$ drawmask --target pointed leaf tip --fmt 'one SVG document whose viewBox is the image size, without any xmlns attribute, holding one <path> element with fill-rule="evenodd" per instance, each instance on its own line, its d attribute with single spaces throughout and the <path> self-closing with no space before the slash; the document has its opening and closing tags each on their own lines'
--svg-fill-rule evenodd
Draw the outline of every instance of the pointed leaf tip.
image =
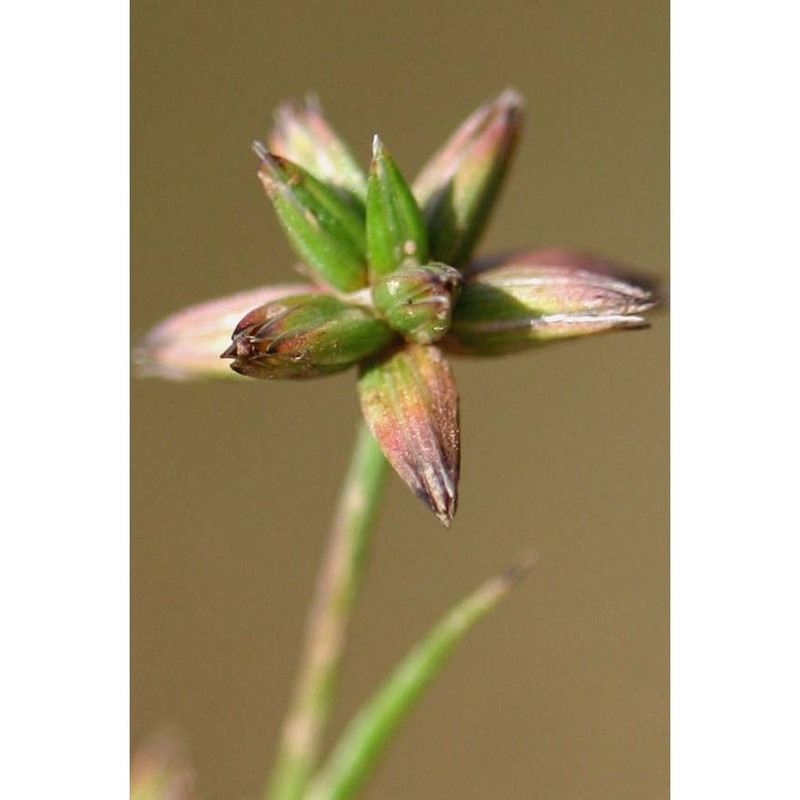
<svg viewBox="0 0 800 800">
<path fill-rule="evenodd" d="M 460 446 L 458 394 L 454 378 L 446 359 L 435 346 L 408 345 L 364 366 L 358 385 L 363 413 L 383 452 L 398 474 L 415 494 L 426 503 L 445 527 L 449 527 L 456 511 L 460 460 Z"/>
<path fill-rule="evenodd" d="M 539 562 L 539 556 L 537 552 L 532 550 L 521 553 L 513 563 L 507 567 L 505 571 L 499 576 L 499 580 L 509 587 L 520 582 L 533 568 Z"/>
</svg>

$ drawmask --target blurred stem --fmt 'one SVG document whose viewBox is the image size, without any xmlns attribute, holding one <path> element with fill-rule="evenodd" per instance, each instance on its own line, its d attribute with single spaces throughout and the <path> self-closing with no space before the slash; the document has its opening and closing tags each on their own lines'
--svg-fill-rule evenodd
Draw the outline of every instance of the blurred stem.
<svg viewBox="0 0 800 800">
<path fill-rule="evenodd" d="M 265 797 L 269 800 L 299 800 L 303 795 L 317 762 L 321 738 L 332 707 L 347 628 L 365 564 L 368 540 L 388 471 L 388 465 L 366 423 L 362 420 L 329 538 L 307 624 L 303 652 L 291 705 L 284 724 L 276 763 Z"/>
</svg>

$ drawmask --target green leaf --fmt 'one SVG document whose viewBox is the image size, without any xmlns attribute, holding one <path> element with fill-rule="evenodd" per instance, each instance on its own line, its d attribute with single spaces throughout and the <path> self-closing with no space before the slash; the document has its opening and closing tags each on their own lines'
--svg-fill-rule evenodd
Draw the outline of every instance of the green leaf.
<svg viewBox="0 0 800 800">
<path fill-rule="evenodd" d="M 309 800 L 350 800 L 368 778 L 393 737 L 425 691 L 444 667 L 452 653 L 468 632 L 483 616 L 493 609 L 534 563 L 534 558 L 528 554 L 500 575 L 488 581 L 449 612 L 411 651 L 345 729 L 328 759 L 312 783 L 308 796 Z"/>
<path fill-rule="evenodd" d="M 373 157 L 369 173 L 367 199 L 367 246 L 371 282 L 402 266 L 412 266 L 426 263 L 428 259 L 428 245 L 424 222 L 420 210 L 408 185 L 380 139 L 376 135 L 373 142 Z"/>
<path fill-rule="evenodd" d="M 331 188 L 294 163 L 267 152 L 262 145 L 255 143 L 254 150 L 261 159 L 259 177 L 293 246 L 311 272 L 311 276 L 336 289 L 346 292 L 355 291 L 366 286 L 366 245 L 365 222 L 363 214 L 345 201 Z"/>
</svg>

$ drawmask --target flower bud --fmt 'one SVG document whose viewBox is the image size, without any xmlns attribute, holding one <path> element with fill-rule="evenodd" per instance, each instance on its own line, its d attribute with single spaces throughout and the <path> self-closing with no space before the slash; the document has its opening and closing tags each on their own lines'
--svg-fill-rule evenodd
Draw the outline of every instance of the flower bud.
<svg viewBox="0 0 800 800">
<path fill-rule="evenodd" d="M 309 378 L 340 371 L 384 347 L 395 336 L 387 326 L 364 309 L 328 295 L 305 294 L 288 297 L 253 309 L 237 325 L 232 337 L 232 343 L 220 357 L 234 359 L 231 368 L 240 374 L 256 378 Z"/>
<path fill-rule="evenodd" d="M 303 103 L 286 103 L 280 106 L 275 115 L 275 124 L 269 136 L 268 142 L 271 152 L 293 162 L 309 172 L 320 181 L 341 190 L 353 199 L 358 198 L 362 206 L 366 196 L 367 184 L 366 175 L 345 144 L 327 122 L 317 97 L 308 95 Z"/>
<path fill-rule="evenodd" d="M 261 144 L 255 143 L 254 150 L 261 159 L 259 177 L 276 210 L 278 217 L 292 244 L 311 272 L 311 276 L 336 289 L 346 292 L 358 290 L 366 285 L 366 249 L 365 226 L 363 213 L 346 202 L 332 189 L 292 162 L 268 153 Z"/>
<path fill-rule="evenodd" d="M 423 264 L 428 260 L 428 240 L 422 215 L 410 188 L 378 136 L 374 136 L 373 145 L 373 159 L 370 166 L 367 197 L 366 228 L 367 248 L 371 281 L 401 267 Z"/>
<path fill-rule="evenodd" d="M 423 344 L 430 344 L 440 339 L 449 329 L 452 312 L 461 284 L 461 275 L 458 270 L 443 264 L 432 263 L 425 266 L 417 266 L 399 269 L 382 278 L 373 286 L 372 293 L 374 305 L 388 325 L 407 340 Z"/>
<path fill-rule="evenodd" d="M 402 348 L 376 359 L 362 368 L 358 386 L 363 413 L 386 458 L 408 486 L 436 515 L 445 527 L 449 527 L 456 509 L 460 462 L 460 446 L 458 392 L 449 364 L 437 347 L 405 344 Z"/>
<path fill-rule="evenodd" d="M 492 102 L 486 104 L 473 113 L 455 132 L 440 151 L 436 153 L 420 173 L 413 185 L 414 194 L 421 208 L 428 232 L 431 257 L 460 268 L 465 264 L 484 228 L 510 162 L 521 128 L 523 102 L 518 92 L 507 90 Z"/>
<path fill-rule="evenodd" d="M 143 377 L 152 376 L 175 380 L 187 380 L 205 378 L 238 379 L 237 375 L 219 357 L 219 352 L 229 344 L 232 330 L 247 311 L 259 305 L 304 292 L 313 292 L 313 288 L 303 284 L 286 284 L 260 288 L 235 294 L 189 307 L 168 317 L 150 331 L 135 347 L 133 357 L 139 375 Z"/>
<path fill-rule="evenodd" d="M 638 314 L 656 305 L 657 299 L 652 289 L 629 279 L 572 266 L 550 266 L 534 263 L 537 259 L 524 253 L 509 255 L 492 266 L 469 273 L 463 285 L 458 304 L 454 312 L 447 344 L 453 352 L 482 355 L 493 355 L 513 352 L 542 343 L 612 330 L 647 327 L 647 322 Z"/>
</svg>

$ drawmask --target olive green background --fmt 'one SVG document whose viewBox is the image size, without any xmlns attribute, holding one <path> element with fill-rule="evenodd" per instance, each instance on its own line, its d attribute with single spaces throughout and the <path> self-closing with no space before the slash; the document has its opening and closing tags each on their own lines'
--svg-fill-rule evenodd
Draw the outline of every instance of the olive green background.
<svg viewBox="0 0 800 800">
<path fill-rule="evenodd" d="M 409 721 L 367 792 L 368 798 L 560 798 L 667 798 L 668 779 L 668 317 L 661 313 L 646 332 L 609 335 L 504 359 L 454 362 L 461 393 L 463 454 L 460 508 L 451 531 L 445 531 L 396 478 L 391 478 L 344 670 L 337 728 L 437 615 L 528 547 L 542 557 L 534 574 L 470 637 Z M 472 108 L 510 84 L 528 101 L 526 129 L 511 176 L 480 251 L 553 244 L 587 247 L 620 258 L 666 281 L 668 263 L 668 7 L 666 2 L 365 3 L 138 2 L 132 5 L 132 320 L 134 337 L 179 307 L 234 291 L 291 279 L 294 260 L 256 177 L 250 140 L 265 137 L 275 104 L 314 89 L 335 125 L 366 163 L 377 130 L 409 178 Z M 170 384 L 148 379 L 132 383 L 132 742 L 167 722 L 184 732 L 199 769 L 203 798 L 256 797 L 274 748 L 298 652 L 307 604 L 358 416 L 353 373 L 302 383 Z"/>
</svg>

